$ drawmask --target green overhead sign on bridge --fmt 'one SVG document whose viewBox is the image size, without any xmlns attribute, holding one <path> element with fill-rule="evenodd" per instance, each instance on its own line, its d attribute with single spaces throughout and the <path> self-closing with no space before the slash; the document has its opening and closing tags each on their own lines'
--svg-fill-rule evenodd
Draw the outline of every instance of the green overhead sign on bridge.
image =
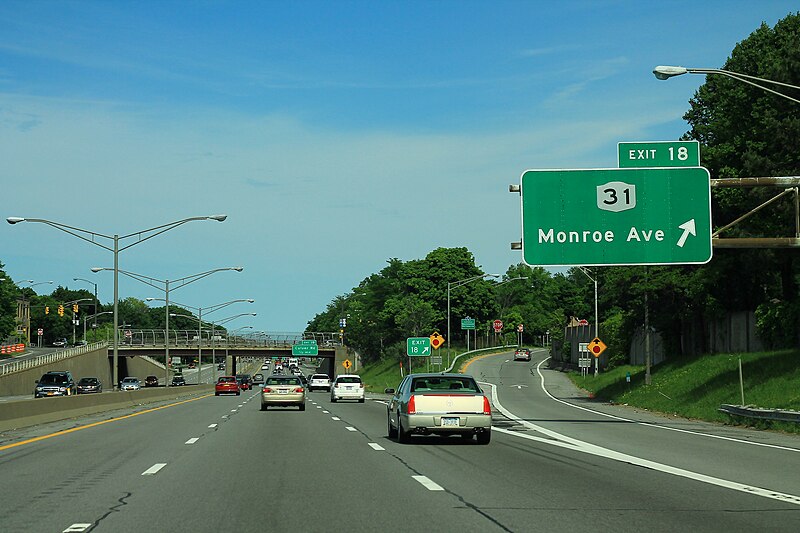
<svg viewBox="0 0 800 533">
<path fill-rule="evenodd" d="M 318 356 L 318 346 L 316 341 L 311 341 L 305 340 L 298 344 L 294 344 L 292 347 L 292 356 Z"/>
<path fill-rule="evenodd" d="M 618 167 L 623 168 L 664 167 L 700 167 L 699 141 L 650 141 L 648 142 L 618 142 Z"/>
<path fill-rule="evenodd" d="M 711 233 L 710 180 L 708 171 L 701 167 L 679 168 L 641 168 L 554 170 L 528 170 L 521 177 L 522 242 L 523 260 L 530 266 L 582 265 L 587 266 L 669 264 L 695 264 L 708 262 L 712 256 Z"/>
</svg>

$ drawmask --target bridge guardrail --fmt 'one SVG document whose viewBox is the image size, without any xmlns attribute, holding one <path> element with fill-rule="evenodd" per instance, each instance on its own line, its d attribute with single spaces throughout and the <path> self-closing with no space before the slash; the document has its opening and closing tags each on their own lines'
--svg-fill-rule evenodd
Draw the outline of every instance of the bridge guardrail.
<svg viewBox="0 0 800 533">
<path fill-rule="evenodd" d="M 40 355 L 33 358 L 0 364 L 0 376 L 10 374 L 21 371 L 56 362 L 78 355 L 80 355 L 109 346 L 106 341 L 93 343 L 83 346 L 72 347 L 64 350 Z"/>
</svg>

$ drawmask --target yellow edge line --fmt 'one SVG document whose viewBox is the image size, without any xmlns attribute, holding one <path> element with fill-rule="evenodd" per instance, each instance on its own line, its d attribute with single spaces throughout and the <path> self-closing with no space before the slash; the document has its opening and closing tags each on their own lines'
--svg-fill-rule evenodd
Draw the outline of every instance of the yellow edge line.
<svg viewBox="0 0 800 533">
<path fill-rule="evenodd" d="M 118 421 L 153 412 L 163 409 L 199 400 L 211 396 L 210 393 L 199 397 L 170 404 L 111 419 L 97 422 L 49 434 L 2 446 L 0 446 L 0 451 L 59 436 L 64 435 L 81 430 L 109 423 Z"/>
<path fill-rule="evenodd" d="M 462 365 L 460 369 L 459 373 L 466 373 L 468 368 L 473 362 L 489 357 L 498 356 L 504 354 L 508 352 L 503 352 L 499 353 L 496 353 L 477 356 L 471 359 Z"/>
</svg>

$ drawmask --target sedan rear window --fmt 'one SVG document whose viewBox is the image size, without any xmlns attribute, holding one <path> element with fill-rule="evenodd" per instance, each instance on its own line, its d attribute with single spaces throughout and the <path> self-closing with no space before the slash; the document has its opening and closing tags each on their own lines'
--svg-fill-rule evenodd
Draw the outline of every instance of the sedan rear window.
<svg viewBox="0 0 800 533">
<path fill-rule="evenodd" d="M 314 375 L 313 375 L 311 379 L 322 379 L 326 380 L 330 378 L 329 377 L 328 375 L 316 374 Z"/>
<path fill-rule="evenodd" d="M 237 380 L 233 377 L 220 377 L 218 380 L 218 382 L 222 383 L 227 382 L 234 382 Z"/>
<path fill-rule="evenodd" d="M 335 380 L 339 383 L 361 383 L 361 381 L 360 377 L 357 377 L 354 376 L 350 377 L 340 377 Z"/>
<path fill-rule="evenodd" d="M 269 377 L 266 384 L 271 385 L 301 385 L 299 378 L 291 377 Z"/>
<path fill-rule="evenodd" d="M 411 390 L 419 392 L 438 392 L 442 391 L 459 392 L 470 392 L 475 393 L 480 392 L 478 387 L 474 380 L 462 377 L 458 378 L 440 377 L 429 377 L 425 378 L 420 378 L 413 381 Z"/>
</svg>

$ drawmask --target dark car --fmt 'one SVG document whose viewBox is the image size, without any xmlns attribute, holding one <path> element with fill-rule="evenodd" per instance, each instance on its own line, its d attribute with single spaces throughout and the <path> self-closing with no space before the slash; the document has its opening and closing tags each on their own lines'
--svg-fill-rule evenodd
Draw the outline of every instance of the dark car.
<svg viewBox="0 0 800 533">
<path fill-rule="evenodd" d="M 67 339 L 65 338 L 58 338 L 53 341 L 51 345 L 53 347 L 62 347 L 62 348 L 67 346 Z"/>
<path fill-rule="evenodd" d="M 99 393 L 102 392 L 102 384 L 100 380 L 96 377 L 83 377 L 78 381 L 77 386 L 77 394 Z"/>
<path fill-rule="evenodd" d="M 182 386 L 186 385 L 186 381 L 184 377 L 181 375 L 174 375 L 172 379 L 171 386 Z"/>
<path fill-rule="evenodd" d="M 260 373 L 258 373 L 253 376 L 253 380 L 252 381 L 254 385 L 263 385 L 264 383 L 264 375 Z"/>
<path fill-rule="evenodd" d="M 53 371 L 45 373 L 36 383 L 34 393 L 34 397 L 39 398 L 49 396 L 68 396 L 77 393 L 77 386 L 70 372 L 68 371 Z"/>
<path fill-rule="evenodd" d="M 144 382 L 144 386 L 147 387 L 157 387 L 159 384 L 158 378 L 154 375 L 150 375 L 145 378 Z"/>
<path fill-rule="evenodd" d="M 253 380 L 249 374 L 236 374 L 236 380 L 241 390 L 251 390 L 253 385 Z"/>
</svg>

